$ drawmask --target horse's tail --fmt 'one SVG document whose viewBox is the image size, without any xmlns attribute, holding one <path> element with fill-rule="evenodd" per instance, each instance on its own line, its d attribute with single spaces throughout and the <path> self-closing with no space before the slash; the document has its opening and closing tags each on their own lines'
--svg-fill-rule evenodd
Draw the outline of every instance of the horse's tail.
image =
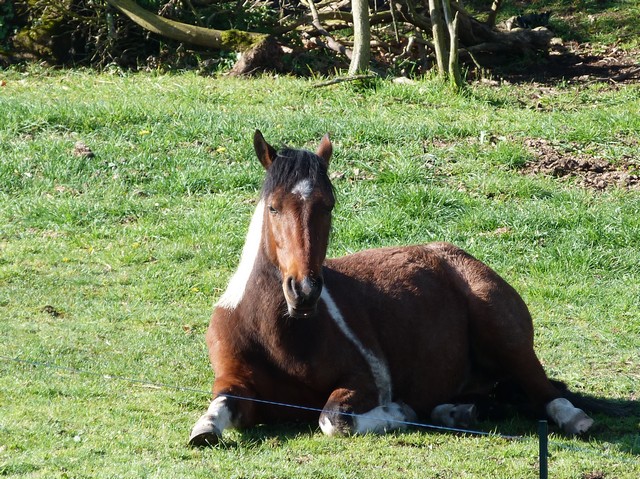
<svg viewBox="0 0 640 479">
<path fill-rule="evenodd" d="M 551 380 L 552 384 L 560 391 L 565 398 L 569 400 L 572 404 L 588 413 L 600 413 L 614 417 L 622 417 L 631 414 L 636 410 L 640 414 L 640 404 L 636 401 L 629 401 L 595 397 L 587 394 L 572 392 L 565 383 L 555 380 Z"/>
</svg>

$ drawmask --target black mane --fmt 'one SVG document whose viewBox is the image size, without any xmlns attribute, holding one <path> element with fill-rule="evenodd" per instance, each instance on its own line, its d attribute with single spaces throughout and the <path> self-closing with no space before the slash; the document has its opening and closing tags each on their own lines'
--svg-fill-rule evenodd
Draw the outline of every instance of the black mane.
<svg viewBox="0 0 640 479">
<path fill-rule="evenodd" d="M 276 188 L 283 188 L 288 191 L 292 190 L 300 181 L 307 179 L 314 187 L 319 184 L 321 188 L 334 192 L 327 171 L 327 166 L 324 160 L 317 155 L 307 150 L 284 148 L 278 152 L 276 157 L 270 166 L 263 186 L 262 195 L 266 196 L 273 192 Z"/>
</svg>

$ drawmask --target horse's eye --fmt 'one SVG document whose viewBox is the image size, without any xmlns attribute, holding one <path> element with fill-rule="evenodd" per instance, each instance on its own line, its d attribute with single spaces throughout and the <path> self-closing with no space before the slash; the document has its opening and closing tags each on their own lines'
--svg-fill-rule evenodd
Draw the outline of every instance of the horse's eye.
<svg viewBox="0 0 640 479">
<path fill-rule="evenodd" d="M 270 214 L 274 215 L 278 214 L 278 210 L 271 205 L 270 206 L 269 204 L 268 209 L 270 213 Z"/>
</svg>

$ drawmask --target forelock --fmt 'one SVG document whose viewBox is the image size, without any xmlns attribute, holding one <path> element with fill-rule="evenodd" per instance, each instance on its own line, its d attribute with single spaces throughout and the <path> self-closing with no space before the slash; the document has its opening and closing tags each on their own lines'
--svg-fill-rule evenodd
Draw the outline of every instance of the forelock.
<svg viewBox="0 0 640 479">
<path fill-rule="evenodd" d="M 287 191 L 291 191 L 304 180 L 314 187 L 319 183 L 324 187 L 327 187 L 332 190 L 325 163 L 320 157 L 309 151 L 297 149 L 285 148 L 280 150 L 268 170 L 262 192 L 263 197 L 268 195 L 273 192 L 276 188 L 282 188 Z"/>
</svg>

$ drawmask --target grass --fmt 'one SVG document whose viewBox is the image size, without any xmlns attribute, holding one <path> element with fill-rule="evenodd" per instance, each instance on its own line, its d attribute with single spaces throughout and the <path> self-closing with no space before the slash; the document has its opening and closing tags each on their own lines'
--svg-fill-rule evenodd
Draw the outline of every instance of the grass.
<svg viewBox="0 0 640 479">
<path fill-rule="evenodd" d="M 558 87 L 540 99 L 534 86 L 473 87 L 463 96 L 450 95 L 435 81 L 410 86 L 379 82 L 373 90 L 347 84 L 312 90 L 310 81 L 267 77 L 255 80 L 211 79 L 189 74 L 167 76 L 31 71 L 0 73 L 6 85 L 0 88 L 0 409 L 0 476 L 29 478 L 202 477 L 258 478 L 425 477 L 538 477 L 535 425 L 523 417 L 480 428 L 526 435 L 524 441 L 458 436 L 421 431 L 341 439 L 324 438 L 315 426 L 260 427 L 244 432 L 229 432 L 222 447 L 202 452 L 185 447 L 189 429 L 206 407 L 211 378 L 203 337 L 212 306 L 235 268 L 263 174 L 250 146 L 253 129 L 260 128 L 270 142 L 313 148 L 326 131 L 332 134 L 335 155 L 331 165 L 338 194 L 330 256 L 376 246 L 443 240 L 455 242 L 495 268 L 521 292 L 535 317 L 537 350 L 549 373 L 582 392 L 624 400 L 636 400 L 640 384 L 638 349 L 640 342 L 640 193 L 616 188 L 594 193 L 568 181 L 522 175 L 520 168 L 533 157 L 523 146 L 525 138 L 543 138 L 606 153 L 614 163 L 619 152 L 640 157 L 640 90 L 639 86 L 601 87 Z M 589 440 L 565 439 L 552 430 L 550 466 L 552 478 L 577 478 L 601 472 L 608 478 L 634 478 L 640 476 L 640 421 L 637 411 L 623 420 L 597 416 L 600 426 Z M 75 142 L 83 141 L 96 155 L 90 159 L 72 155 Z M 5 359 L 16 358 L 48 364 L 37 366 Z"/>
</svg>

